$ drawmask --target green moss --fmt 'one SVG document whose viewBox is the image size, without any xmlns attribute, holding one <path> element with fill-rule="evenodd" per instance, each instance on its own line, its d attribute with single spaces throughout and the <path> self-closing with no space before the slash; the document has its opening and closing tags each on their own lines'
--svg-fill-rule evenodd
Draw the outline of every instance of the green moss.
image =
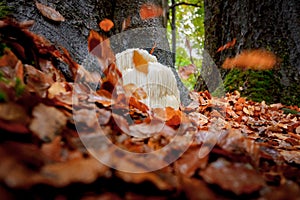
<svg viewBox="0 0 300 200">
<path fill-rule="evenodd" d="M 15 88 L 14 86 L 16 94 L 18 97 L 22 95 L 25 89 L 25 86 L 19 78 L 16 78 L 15 83 Z"/>
<path fill-rule="evenodd" d="M 281 88 L 280 84 L 280 80 L 276 79 L 272 70 L 268 71 L 259 71 L 249 70 L 243 71 L 236 69 L 232 69 L 225 78 L 224 83 L 226 92 L 232 92 L 235 90 L 239 90 L 242 96 L 244 96 L 254 101 L 259 102 L 264 101 L 268 103 L 273 103 L 279 101 L 280 87 Z"/>
<path fill-rule="evenodd" d="M 11 13 L 11 8 L 7 6 L 6 1 L 1 1 L 0 4 L 0 18 L 4 18 L 6 16 Z"/>
</svg>

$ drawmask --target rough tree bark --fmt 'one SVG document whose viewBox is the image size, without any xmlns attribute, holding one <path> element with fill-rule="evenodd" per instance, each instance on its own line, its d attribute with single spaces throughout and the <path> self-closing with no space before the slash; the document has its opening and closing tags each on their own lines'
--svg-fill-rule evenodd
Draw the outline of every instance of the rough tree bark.
<svg viewBox="0 0 300 200">
<path fill-rule="evenodd" d="M 64 16 L 66 20 L 60 23 L 55 23 L 42 16 L 40 12 L 36 9 L 34 0 L 21 0 L 17 1 L 7 0 L 8 5 L 15 9 L 13 13 L 14 17 L 18 20 L 35 20 L 35 23 L 31 29 L 32 31 L 42 35 L 54 43 L 65 47 L 76 61 L 80 63 L 86 58 L 88 53 L 87 48 L 87 38 L 90 30 L 94 30 L 107 36 L 113 38 L 111 42 L 113 50 L 117 53 L 129 48 L 139 47 L 149 50 L 156 44 L 157 46 L 154 52 L 160 62 L 172 68 L 176 78 L 181 95 L 181 100 L 185 105 L 189 103 L 188 92 L 182 83 L 173 65 L 172 56 L 166 36 L 166 14 L 158 18 L 153 18 L 142 21 L 139 14 L 140 6 L 146 3 L 151 3 L 162 7 L 165 14 L 168 8 L 167 0 L 77 0 L 64 0 L 60 1 L 54 0 L 40 0 L 39 2 L 49 6 L 57 10 Z M 115 25 L 113 29 L 106 33 L 99 28 L 98 23 L 105 18 L 111 19 Z M 130 25 L 123 31 L 123 22 L 130 17 Z"/>
<path fill-rule="evenodd" d="M 276 1 L 268 0 L 267 1 L 251 0 L 236 1 L 230 0 L 223 1 L 219 0 L 215 1 L 209 0 L 205 0 L 205 48 L 217 65 L 221 66 L 226 57 L 233 56 L 244 49 L 251 49 L 264 48 L 272 51 L 281 59 L 280 66 L 273 71 L 275 79 L 280 80 L 277 85 L 272 86 L 279 88 L 273 95 L 272 102 L 279 102 L 295 104 L 300 104 L 299 100 L 300 80 L 300 5 L 298 0 L 280 0 Z M 221 46 L 232 40 L 234 38 L 238 39 L 234 48 L 226 50 L 220 53 L 215 52 Z M 208 88 L 200 75 L 195 89 L 199 91 Z M 229 72 L 220 68 L 221 77 L 224 79 Z M 209 68 L 207 58 L 203 63 L 204 68 Z"/>
</svg>

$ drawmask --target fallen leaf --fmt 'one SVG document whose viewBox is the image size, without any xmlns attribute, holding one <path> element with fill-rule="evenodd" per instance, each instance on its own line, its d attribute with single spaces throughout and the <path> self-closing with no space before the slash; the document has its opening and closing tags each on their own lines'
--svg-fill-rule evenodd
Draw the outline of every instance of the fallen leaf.
<svg viewBox="0 0 300 200">
<path fill-rule="evenodd" d="M 284 150 L 280 151 L 280 153 L 288 163 L 293 163 L 300 164 L 300 152 L 295 150 L 293 151 L 289 151 Z"/>
<path fill-rule="evenodd" d="M 148 62 L 138 51 L 134 50 L 133 55 L 133 62 L 137 71 L 144 72 L 142 73 L 148 74 Z"/>
<path fill-rule="evenodd" d="M 99 27 L 106 32 L 110 31 L 114 26 L 114 23 L 109 19 L 106 18 L 104 19 L 99 23 Z"/>
<path fill-rule="evenodd" d="M 12 122 L 22 122 L 25 124 L 27 123 L 29 118 L 28 117 L 26 112 L 24 108 L 21 106 L 12 102 L 8 102 L 10 103 L 1 103 L 0 106 L 0 119 Z"/>
<path fill-rule="evenodd" d="M 61 22 L 65 21 L 65 19 L 59 12 L 52 8 L 44 5 L 40 3 L 36 2 L 36 6 L 39 11 L 40 11 L 43 16 L 49 19 L 57 22 Z"/>
<path fill-rule="evenodd" d="M 208 162 L 208 156 L 206 156 L 202 158 L 198 158 L 198 157 L 200 146 L 192 146 L 194 147 L 190 147 L 175 163 L 175 167 L 174 165 L 175 170 L 183 176 L 188 177 L 190 177 L 194 175 L 197 169 L 204 169 L 206 166 Z"/>
<path fill-rule="evenodd" d="M 41 149 L 41 150 L 47 157 L 48 158 L 52 160 L 57 162 L 62 161 L 62 140 L 61 142 L 62 137 L 60 136 L 56 136 L 50 143 L 46 143 L 42 144 Z"/>
<path fill-rule="evenodd" d="M 218 199 L 216 196 L 216 195 L 213 190 L 211 190 L 205 182 L 201 180 L 194 178 L 190 178 L 182 177 L 181 179 L 182 187 L 186 194 L 187 198 L 193 200 Z"/>
<path fill-rule="evenodd" d="M 41 103 L 40 104 L 36 106 L 33 110 L 32 114 L 34 118 L 31 123 L 29 127 L 31 131 L 35 133 L 41 140 L 50 141 L 54 139 L 56 134 L 60 133 L 60 132 L 65 126 L 67 122 L 67 117 L 60 111 L 56 108 L 47 106 Z"/>
<path fill-rule="evenodd" d="M 159 17 L 163 15 L 163 11 L 162 7 L 159 6 L 154 4 L 148 3 L 144 4 L 143 4 L 140 9 L 140 16 L 142 20 L 146 20 L 147 19 Z"/>
<path fill-rule="evenodd" d="M 11 50 L 7 48 L 5 48 L 3 54 L 0 58 L 0 67 L 4 67 L 8 66 L 12 68 L 14 68 L 16 65 L 18 61 L 19 60 Z"/>
<path fill-rule="evenodd" d="M 173 186 L 168 183 L 167 180 L 162 177 L 159 176 L 159 174 L 153 173 L 129 173 L 125 172 L 117 171 L 117 176 L 121 178 L 125 181 L 131 183 L 140 184 L 144 182 L 149 181 L 152 183 L 161 190 L 172 190 L 173 188 Z"/>
<path fill-rule="evenodd" d="M 100 62 L 100 67 L 103 71 L 105 69 L 115 61 L 115 56 L 110 46 L 110 40 L 106 37 L 93 30 L 91 30 L 88 37 L 88 51 L 92 54 L 97 57 Z"/>
<path fill-rule="evenodd" d="M 200 174 L 206 182 L 213 184 L 217 184 L 218 185 L 225 190 L 229 190 L 233 192 L 237 195 L 246 194 L 250 194 L 262 188 L 265 184 L 264 180 L 255 170 L 245 164 L 241 163 L 231 163 L 221 158 L 216 161 L 210 164 L 207 168 L 200 172 Z"/>
</svg>

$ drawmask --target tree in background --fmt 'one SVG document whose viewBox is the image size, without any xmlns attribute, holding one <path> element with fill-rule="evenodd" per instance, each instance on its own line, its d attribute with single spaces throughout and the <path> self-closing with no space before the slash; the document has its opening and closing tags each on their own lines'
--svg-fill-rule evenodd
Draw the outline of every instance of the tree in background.
<svg viewBox="0 0 300 200">
<path fill-rule="evenodd" d="M 153 54 L 158 57 L 158 61 L 172 68 L 177 80 L 178 86 L 181 93 L 181 101 L 185 104 L 189 103 L 188 91 L 182 83 L 175 70 L 172 60 L 172 55 L 167 38 L 166 26 L 167 22 L 168 0 L 102 0 L 98 1 L 94 0 L 81 1 L 73 0 L 65 0 L 61 1 L 49 0 L 41 0 L 40 3 L 49 6 L 59 12 L 65 17 L 65 21 L 60 23 L 54 22 L 41 15 L 33 0 L 25 0 L 15 1 L 7 0 L 7 5 L 13 8 L 12 14 L 18 21 L 29 20 L 34 20 L 35 22 L 31 30 L 46 37 L 53 43 L 60 45 L 66 48 L 77 62 L 81 63 L 86 58 L 88 53 L 87 44 L 87 39 L 91 29 L 108 37 L 114 36 L 135 29 L 139 31 L 140 36 L 136 37 L 131 34 L 125 35 L 117 44 L 112 41 L 112 46 L 116 53 L 129 48 L 134 48 L 139 47 L 142 43 L 144 48 L 149 50 L 156 45 L 155 50 Z M 107 31 L 99 27 L 99 23 L 105 19 L 112 21 L 114 26 Z M 147 41 L 147 46 L 143 44 Z M 148 29 L 150 26 L 152 29 Z"/>
<path fill-rule="evenodd" d="M 215 1 L 209 0 L 204 0 L 205 10 L 205 49 L 213 59 L 219 68 L 227 91 L 240 90 L 242 94 L 254 100 L 259 101 L 265 100 L 269 103 L 276 102 L 281 102 L 285 104 L 295 104 L 300 105 L 299 93 L 300 89 L 300 15 L 300 3 L 296 0 L 263 1 L 254 0 L 232 1 L 228 0 L 224 1 L 219 0 Z M 250 70 L 242 71 L 237 69 L 229 70 L 225 70 L 220 67 L 227 57 L 232 57 L 246 49 L 265 49 L 275 53 L 279 60 L 279 64 L 273 70 L 261 71 L 256 71 Z M 220 52 L 216 52 L 219 47 L 233 40 L 236 39 L 236 44 L 232 47 Z M 195 90 L 203 90 L 207 89 L 205 82 L 199 75 Z M 210 63 L 204 57 L 203 67 L 209 68 Z"/>
</svg>

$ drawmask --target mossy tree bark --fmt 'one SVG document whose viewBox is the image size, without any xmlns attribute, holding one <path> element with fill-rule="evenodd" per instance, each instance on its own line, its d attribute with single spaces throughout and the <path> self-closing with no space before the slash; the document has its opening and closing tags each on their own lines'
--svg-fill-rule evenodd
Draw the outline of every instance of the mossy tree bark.
<svg viewBox="0 0 300 200">
<path fill-rule="evenodd" d="M 189 102 L 188 93 L 177 74 L 172 63 L 172 54 L 170 50 L 166 35 L 166 27 L 168 4 L 168 0 L 78 0 L 64 0 L 60 1 L 54 0 L 40 0 L 39 2 L 51 7 L 57 10 L 64 16 L 66 20 L 60 23 L 56 23 L 43 17 L 36 7 L 34 0 L 21 0 L 17 1 L 7 0 L 7 4 L 15 9 L 13 14 L 16 19 L 21 21 L 26 20 L 32 20 L 36 21 L 31 30 L 44 36 L 52 42 L 66 48 L 77 62 L 81 63 L 86 58 L 88 53 L 87 48 L 87 40 L 89 32 L 92 29 L 109 37 L 113 38 L 112 45 L 113 50 L 117 53 L 128 48 L 143 48 L 149 50 L 156 44 L 156 48 L 154 54 L 160 62 L 172 68 L 177 80 L 177 84 L 181 94 L 181 99 L 185 105 Z M 144 20 L 141 19 L 139 11 L 141 6 L 146 3 L 151 3 L 162 8 L 164 12 L 163 16 Z M 109 32 L 104 32 L 99 28 L 98 23 L 105 18 L 111 19 L 115 25 Z M 124 20 L 130 19 L 130 24 L 124 31 Z M 139 34 L 137 38 L 137 30 Z"/>
<path fill-rule="evenodd" d="M 219 68 L 227 91 L 243 88 L 241 93 L 256 101 L 260 101 L 266 99 L 268 103 L 277 102 L 281 102 L 287 104 L 295 104 L 300 105 L 300 40 L 300 3 L 296 0 L 280 0 L 276 1 L 268 0 L 267 1 L 251 0 L 236 1 L 230 0 L 223 1 L 219 0 L 215 1 L 209 0 L 205 0 L 205 49 Z M 279 66 L 269 72 L 255 71 L 224 70 L 220 68 L 225 58 L 233 56 L 245 49 L 257 49 L 263 48 L 274 52 L 280 59 Z M 217 53 L 216 50 L 221 46 L 232 40 L 235 37 L 237 42 L 234 48 Z M 206 84 L 200 75 L 195 90 L 206 90 Z M 209 68 L 206 58 L 203 63 L 204 68 Z"/>
</svg>

